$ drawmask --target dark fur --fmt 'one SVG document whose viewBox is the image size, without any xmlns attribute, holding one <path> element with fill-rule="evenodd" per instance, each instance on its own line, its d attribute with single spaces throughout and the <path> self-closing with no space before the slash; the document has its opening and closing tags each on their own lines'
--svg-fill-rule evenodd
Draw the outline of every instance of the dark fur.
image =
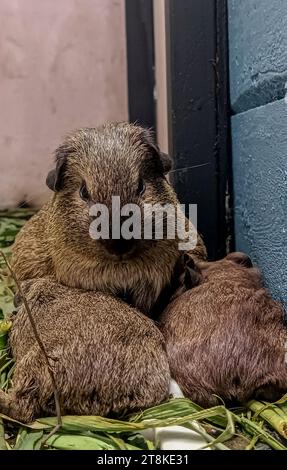
<svg viewBox="0 0 287 470">
<path fill-rule="evenodd" d="M 274 401 L 287 391 L 287 366 L 285 360 L 285 347 L 287 339 L 287 331 L 283 322 L 283 308 L 279 303 L 273 300 L 263 286 L 259 271 L 253 267 L 249 258 L 241 253 L 233 253 L 220 261 L 208 263 L 198 263 L 201 270 L 201 283 L 178 297 L 170 304 L 160 318 L 161 328 L 167 343 L 167 350 L 172 376 L 179 384 L 186 396 L 203 406 L 212 406 L 221 402 L 214 395 L 219 395 L 226 403 L 244 402 L 253 397 Z"/>
<path fill-rule="evenodd" d="M 87 292 L 62 286 L 51 279 L 47 278 L 42 280 L 26 281 L 23 286 L 29 303 L 32 309 L 32 314 L 50 360 L 60 394 L 62 414 L 67 414 L 116 416 L 155 405 L 167 398 L 170 378 L 169 368 L 162 335 L 151 320 L 123 302 L 103 293 Z M 0 411 L 22 422 L 28 422 L 42 415 L 55 415 L 55 406 L 52 385 L 44 358 L 35 340 L 25 308 L 21 305 L 14 320 L 10 339 L 13 355 L 16 360 L 16 367 L 13 377 L 13 386 L 7 395 L 0 391 Z"/>
<path fill-rule="evenodd" d="M 170 283 L 173 270 L 180 255 L 178 248 L 178 240 L 136 240 L 130 252 L 119 255 L 111 251 L 113 244 L 109 241 L 93 240 L 89 234 L 91 219 L 89 215 L 89 204 L 79 197 L 80 186 L 85 182 L 92 201 L 111 206 L 112 195 L 120 195 L 122 204 L 136 203 L 142 207 L 144 203 L 177 204 L 178 200 L 172 188 L 165 178 L 165 174 L 170 168 L 170 159 L 159 151 L 150 132 L 138 126 L 125 123 L 108 124 L 97 129 L 81 129 L 70 135 L 56 151 L 56 168 L 50 172 L 47 178 L 47 184 L 55 192 L 53 197 L 25 226 L 18 235 L 12 253 L 12 265 L 20 280 L 42 277 L 46 275 L 54 275 L 58 281 L 68 286 L 110 293 L 128 299 L 130 303 L 149 315 L 161 293 Z M 202 259 L 207 255 L 202 240 L 198 236 L 198 243 L 192 254 Z M 142 196 L 137 192 L 140 179 L 145 180 L 146 190 Z"/>
</svg>

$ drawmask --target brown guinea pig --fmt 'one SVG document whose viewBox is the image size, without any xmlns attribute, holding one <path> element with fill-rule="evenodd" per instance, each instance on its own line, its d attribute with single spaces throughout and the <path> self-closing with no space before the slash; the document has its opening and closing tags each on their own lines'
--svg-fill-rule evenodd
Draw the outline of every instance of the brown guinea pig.
<svg viewBox="0 0 287 470">
<path fill-rule="evenodd" d="M 155 405 L 166 399 L 169 394 L 170 373 L 162 335 L 151 320 L 120 300 L 103 293 L 87 292 L 62 286 L 50 278 L 44 278 L 39 280 L 25 281 L 23 285 L 38 331 L 46 350 L 56 381 L 60 397 L 62 414 L 116 416 Z M 22 422 L 29 422 L 42 415 L 55 415 L 55 407 L 52 384 L 43 355 L 35 339 L 25 308 L 22 304 L 14 318 L 10 339 L 10 343 L 16 363 L 12 387 L 8 394 L 0 391 L 0 411 Z"/>
<path fill-rule="evenodd" d="M 232 253 L 220 261 L 199 263 L 192 276 L 200 281 L 199 285 L 181 295 L 171 302 L 160 318 L 160 327 L 166 341 L 167 352 L 172 376 L 178 383 L 185 395 L 195 402 L 205 407 L 212 406 L 221 403 L 215 394 L 227 403 L 245 402 L 252 397 L 275 401 L 287 391 L 287 366 L 285 358 L 285 349 L 287 338 L 287 331 L 283 323 L 283 308 L 279 303 L 273 300 L 263 286 L 259 271 L 253 267 L 250 258 L 242 253 Z"/>
<path fill-rule="evenodd" d="M 81 129 L 71 134 L 56 151 L 56 168 L 50 172 L 47 178 L 47 184 L 54 192 L 53 197 L 24 227 L 17 236 L 12 252 L 12 265 L 18 278 L 22 280 L 50 275 L 54 275 L 58 281 L 67 286 L 106 292 L 127 299 L 130 304 L 149 314 L 164 288 L 169 284 L 174 267 L 181 253 L 178 246 L 179 240 L 166 238 L 147 240 L 142 239 L 96 240 L 91 238 L 89 231 L 92 219 L 89 212 L 92 205 L 96 203 L 104 204 L 108 209 L 111 221 L 112 207 L 112 196 L 120 196 L 121 205 L 134 203 L 143 211 L 144 203 L 176 206 L 178 202 L 175 192 L 164 176 L 172 166 L 169 157 L 159 151 L 149 130 L 127 123 L 105 125 L 96 129 L 92 128 Z M 193 254 L 204 260 L 207 251 L 199 236 Z"/>
</svg>

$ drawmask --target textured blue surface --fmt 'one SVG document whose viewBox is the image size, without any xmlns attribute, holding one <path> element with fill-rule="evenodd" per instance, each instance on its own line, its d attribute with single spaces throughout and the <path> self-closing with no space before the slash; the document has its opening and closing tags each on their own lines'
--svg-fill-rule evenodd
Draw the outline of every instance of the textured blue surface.
<svg viewBox="0 0 287 470">
<path fill-rule="evenodd" d="M 287 243 L 287 104 L 282 100 L 236 115 L 232 119 L 232 134 L 235 211 L 236 248 L 249 254 L 262 270 L 268 287 L 276 298 L 283 301 L 287 306 L 287 257 L 286 253 Z"/>
<path fill-rule="evenodd" d="M 285 85 L 287 78 L 287 0 L 228 0 L 229 30 L 230 74 L 231 101 L 232 109 L 236 114 L 283 98 L 286 92 Z"/>
</svg>

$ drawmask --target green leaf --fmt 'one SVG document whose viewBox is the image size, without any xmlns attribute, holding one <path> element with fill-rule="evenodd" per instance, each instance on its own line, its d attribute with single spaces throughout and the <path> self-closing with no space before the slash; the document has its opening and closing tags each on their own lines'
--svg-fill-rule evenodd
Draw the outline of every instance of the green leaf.
<svg viewBox="0 0 287 470">
<path fill-rule="evenodd" d="M 141 412 L 133 415 L 130 417 L 130 421 L 134 422 L 151 419 L 159 417 L 163 420 L 166 418 L 179 417 L 183 417 L 191 413 L 195 412 L 199 412 L 204 409 L 190 400 L 185 398 L 175 398 L 177 399 L 172 399 L 159 405 L 152 407 Z M 227 420 L 225 416 L 213 415 L 209 418 L 206 419 L 219 427 L 225 428 L 227 424 Z"/>
<path fill-rule="evenodd" d="M 106 440 L 102 440 L 99 438 L 86 436 L 74 434 L 62 434 L 58 433 L 48 439 L 47 444 L 48 445 L 53 448 L 63 450 L 115 450 L 118 448 L 112 444 L 107 444 Z"/>
<path fill-rule="evenodd" d="M 145 437 L 140 433 L 123 433 L 122 435 L 122 439 L 136 448 L 140 449 L 141 450 L 154 450 L 155 448 L 154 443 L 149 440 L 145 439 Z"/>
<path fill-rule="evenodd" d="M 14 450 L 38 450 L 41 448 L 41 444 L 43 435 L 43 431 L 33 431 L 25 429 L 21 429 L 18 435 L 18 437 L 16 443 L 14 447 Z"/>
</svg>

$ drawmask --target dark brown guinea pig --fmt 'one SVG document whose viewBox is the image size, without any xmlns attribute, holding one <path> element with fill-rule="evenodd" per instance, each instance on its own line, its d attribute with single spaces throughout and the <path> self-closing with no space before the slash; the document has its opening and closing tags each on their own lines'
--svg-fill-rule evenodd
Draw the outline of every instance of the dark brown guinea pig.
<svg viewBox="0 0 287 470">
<path fill-rule="evenodd" d="M 121 206 L 128 204 L 136 204 L 143 214 L 145 204 L 171 205 L 176 206 L 178 202 L 175 192 L 164 176 L 171 168 L 171 160 L 158 149 L 149 130 L 127 123 L 110 123 L 97 128 L 84 128 L 70 134 L 56 151 L 56 167 L 47 176 L 47 184 L 54 194 L 51 198 L 34 217 L 29 220 L 17 236 L 12 251 L 12 265 L 19 280 L 54 275 L 59 282 L 70 287 L 106 292 L 125 299 L 131 304 L 145 313 L 150 314 L 162 291 L 169 285 L 174 268 L 181 253 L 178 246 L 179 240 L 168 238 L 147 240 L 143 239 L 112 239 L 102 240 L 90 238 L 90 228 L 92 220 L 89 212 L 92 205 L 99 203 L 105 205 L 108 211 L 110 222 L 115 212 L 112 201 L 113 196 L 120 197 Z M 205 259 L 206 251 L 203 243 L 198 235 L 197 244 L 193 251 L 194 256 Z M 143 230 L 143 216 L 141 218 L 141 230 Z"/>
<path fill-rule="evenodd" d="M 263 287 L 260 272 L 252 267 L 251 258 L 240 252 L 230 254 L 222 260 L 214 262 L 203 262 L 198 264 L 201 274 L 198 270 L 194 272 L 195 279 L 201 277 L 200 284 L 184 293 L 171 302 L 160 318 L 160 327 L 166 340 L 168 357 L 172 376 L 178 383 L 185 395 L 195 402 L 205 407 L 213 406 L 220 403 L 216 395 L 228 403 L 245 402 L 252 397 L 274 401 L 287 392 L 287 367 L 285 355 L 287 332 L 283 322 L 283 307 L 271 298 L 267 290 Z"/>
<path fill-rule="evenodd" d="M 168 398 L 169 392 L 170 373 L 162 334 L 150 319 L 122 301 L 104 293 L 88 292 L 60 285 L 50 278 L 44 278 L 39 280 L 25 281 L 23 287 L 32 311 L 32 315 L 45 348 L 55 377 L 60 398 L 62 414 L 117 416 L 155 405 Z M 27 422 L 44 415 L 55 415 L 55 407 L 52 384 L 43 355 L 36 341 L 24 306 L 20 305 L 19 309 L 13 320 L 10 343 L 16 363 L 12 387 L 8 394 L 0 391 L 0 411 L 22 422 Z"/>
</svg>

